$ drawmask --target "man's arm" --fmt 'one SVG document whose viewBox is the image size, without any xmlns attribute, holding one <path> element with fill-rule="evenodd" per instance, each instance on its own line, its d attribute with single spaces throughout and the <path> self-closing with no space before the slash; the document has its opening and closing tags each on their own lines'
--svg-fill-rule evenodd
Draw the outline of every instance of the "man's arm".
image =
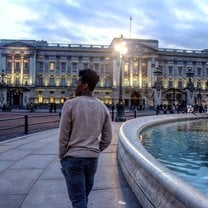
<svg viewBox="0 0 208 208">
<path fill-rule="evenodd" d="M 102 151 L 107 148 L 110 144 L 112 140 L 112 126 L 110 117 L 109 113 L 108 113 L 105 119 L 102 130 L 101 135 L 101 140 L 99 146 L 100 146 L 100 150 Z"/>
<path fill-rule="evenodd" d="M 70 107 L 68 102 L 66 102 L 63 107 L 62 110 L 60 123 L 59 128 L 59 156 L 60 160 L 62 160 L 67 151 L 67 147 L 70 139 L 71 129 L 71 122 L 70 111 Z"/>
</svg>

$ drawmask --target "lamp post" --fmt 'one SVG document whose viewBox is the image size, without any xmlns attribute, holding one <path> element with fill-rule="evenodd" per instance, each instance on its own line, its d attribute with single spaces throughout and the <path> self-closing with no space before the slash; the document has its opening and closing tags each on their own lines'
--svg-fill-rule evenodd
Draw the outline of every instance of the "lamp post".
<svg viewBox="0 0 208 208">
<path fill-rule="evenodd" d="M 189 66 L 188 71 L 186 74 L 187 77 L 189 78 L 187 84 L 187 104 L 194 105 L 194 84 L 191 79 L 194 75 L 193 71 L 192 73 L 192 68 L 190 67 Z"/>
<path fill-rule="evenodd" d="M 126 42 L 123 39 L 123 37 L 122 34 L 118 41 L 115 45 L 115 51 L 119 53 L 120 68 L 119 79 L 119 98 L 118 102 L 116 106 L 117 110 L 115 121 L 117 122 L 121 122 L 126 121 L 124 109 L 124 106 L 122 96 L 122 79 L 123 63 L 123 57 L 127 52 L 128 50 L 126 46 Z"/>
<path fill-rule="evenodd" d="M 155 68 L 155 70 L 153 72 L 154 76 L 156 76 L 156 79 L 152 88 L 153 88 L 154 92 L 154 105 L 155 109 L 162 104 L 161 95 L 162 97 L 162 88 L 163 88 L 161 79 L 160 79 L 162 74 L 161 70 L 159 68 Z"/>
<path fill-rule="evenodd" d="M 198 86 L 197 90 L 198 88 L 198 97 L 197 95 L 198 99 L 198 105 L 200 106 L 202 102 L 202 97 L 201 90 L 201 86 Z"/>
</svg>

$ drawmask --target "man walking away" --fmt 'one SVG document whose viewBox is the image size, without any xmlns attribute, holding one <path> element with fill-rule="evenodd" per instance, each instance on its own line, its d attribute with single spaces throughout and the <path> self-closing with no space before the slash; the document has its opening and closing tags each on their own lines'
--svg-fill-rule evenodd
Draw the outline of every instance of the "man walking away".
<svg viewBox="0 0 208 208">
<path fill-rule="evenodd" d="M 75 92 L 76 97 L 65 102 L 62 109 L 60 125 L 59 142 L 59 155 L 62 168 L 62 172 L 65 178 L 69 197 L 74 208 L 87 208 L 88 196 L 92 189 L 94 181 L 94 175 L 97 169 L 98 158 L 101 151 L 102 151 L 110 145 L 112 138 L 112 129 L 110 115 L 108 110 L 104 104 L 93 96 L 94 89 L 99 80 L 99 77 L 96 72 L 89 69 L 80 71 Z"/>
</svg>

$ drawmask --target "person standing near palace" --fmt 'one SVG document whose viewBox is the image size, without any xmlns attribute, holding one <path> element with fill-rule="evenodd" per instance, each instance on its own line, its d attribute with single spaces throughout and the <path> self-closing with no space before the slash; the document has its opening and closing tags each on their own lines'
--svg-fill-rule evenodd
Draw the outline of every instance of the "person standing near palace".
<svg viewBox="0 0 208 208">
<path fill-rule="evenodd" d="M 80 71 L 75 92 L 76 97 L 65 102 L 62 109 L 60 124 L 59 143 L 59 156 L 62 168 L 61 169 L 65 179 L 69 197 L 74 208 L 87 208 L 88 196 L 92 189 L 94 181 L 94 176 L 96 172 L 99 154 L 110 145 L 112 138 L 112 128 L 109 110 L 107 108 L 102 102 L 93 96 L 94 89 L 99 81 L 99 77 L 96 72 L 90 69 L 86 69 L 81 71 Z"/>
</svg>

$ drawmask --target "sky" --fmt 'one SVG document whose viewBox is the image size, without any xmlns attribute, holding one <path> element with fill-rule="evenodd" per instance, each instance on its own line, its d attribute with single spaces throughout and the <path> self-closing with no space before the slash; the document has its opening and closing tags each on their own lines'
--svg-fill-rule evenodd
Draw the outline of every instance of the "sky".
<svg viewBox="0 0 208 208">
<path fill-rule="evenodd" d="M 124 38 L 143 39 L 150 39 L 159 40 L 159 48 L 191 49 L 202 50 L 208 47 L 208 0 L 0 0 L 0 39 L 15 39 L 38 40 L 45 40 L 51 43 L 87 44 L 110 45 L 113 38 L 118 37 L 122 34 Z"/>
</svg>

